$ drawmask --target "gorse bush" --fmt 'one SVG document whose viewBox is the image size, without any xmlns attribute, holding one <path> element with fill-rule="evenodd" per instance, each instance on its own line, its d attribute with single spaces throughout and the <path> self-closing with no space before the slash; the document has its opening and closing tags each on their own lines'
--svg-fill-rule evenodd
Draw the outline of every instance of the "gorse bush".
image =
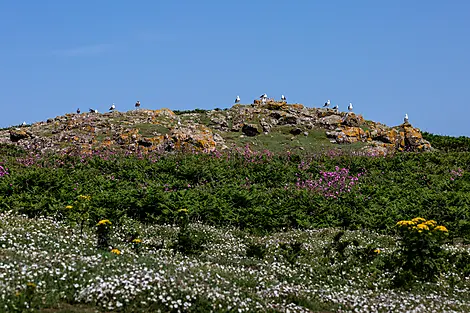
<svg viewBox="0 0 470 313">
<path fill-rule="evenodd" d="M 442 270 L 441 262 L 443 261 L 441 247 L 448 233 L 446 226 L 439 225 L 433 220 L 428 220 L 418 217 L 411 220 L 404 220 L 400 221 L 396 224 L 399 232 L 400 247 L 396 261 L 399 271 L 396 281 L 400 284 L 405 284 L 416 279 L 420 279 L 428 281 L 435 281 Z"/>
<path fill-rule="evenodd" d="M 97 247 L 101 249 L 108 250 L 108 249 L 110 245 L 110 240 L 112 224 L 108 219 L 103 219 L 105 220 L 100 220 L 96 225 L 97 243 Z M 117 251 L 111 252 L 118 254 L 119 254 Z"/>
</svg>

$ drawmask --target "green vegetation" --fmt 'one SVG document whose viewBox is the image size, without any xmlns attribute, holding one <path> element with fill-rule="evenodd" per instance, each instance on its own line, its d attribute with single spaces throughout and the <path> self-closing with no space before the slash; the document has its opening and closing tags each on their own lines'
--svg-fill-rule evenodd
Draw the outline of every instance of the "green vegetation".
<svg viewBox="0 0 470 313">
<path fill-rule="evenodd" d="M 328 140 L 323 133 L 313 130 L 294 136 L 281 127 L 266 135 L 239 138 L 239 133 L 226 140 L 228 146 L 239 146 L 222 153 L 201 154 L 115 153 L 97 150 L 93 155 L 32 155 L 11 145 L 0 145 L 0 308 L 10 312 L 84 312 L 117 310 L 124 312 L 209 312 L 258 312 L 334 312 L 339 311 L 380 312 L 403 312 L 423 307 L 430 312 L 468 312 L 470 308 L 470 153 L 464 149 L 466 141 L 427 136 L 444 147 L 433 153 L 402 153 L 385 157 L 363 155 L 353 144 L 344 149 L 329 150 Z M 295 149 L 296 139 L 305 149 Z"/>
<path fill-rule="evenodd" d="M 461 136 L 459 137 L 444 136 L 431 134 L 426 132 L 422 133 L 424 139 L 428 140 L 431 144 L 431 146 L 444 152 L 470 152 L 470 137 Z"/>
</svg>

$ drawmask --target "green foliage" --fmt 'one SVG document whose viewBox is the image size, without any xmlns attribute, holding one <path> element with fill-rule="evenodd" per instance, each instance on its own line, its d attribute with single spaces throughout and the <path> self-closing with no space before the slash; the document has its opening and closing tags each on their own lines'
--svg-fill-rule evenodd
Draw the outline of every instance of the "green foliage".
<svg viewBox="0 0 470 313">
<path fill-rule="evenodd" d="M 302 248 L 302 243 L 298 242 L 293 242 L 295 243 L 281 243 L 280 245 L 281 251 L 281 253 L 288 262 L 292 265 L 296 263 L 299 257 L 301 257 L 303 251 Z"/>
<path fill-rule="evenodd" d="M 99 248 L 104 250 L 108 250 L 110 246 L 110 240 L 112 223 L 109 220 L 105 219 L 106 220 L 101 220 L 96 224 L 97 246 Z"/>
<path fill-rule="evenodd" d="M 320 154 L 307 156 L 294 154 L 284 155 L 258 154 L 248 151 L 234 152 L 219 155 L 159 155 L 147 158 L 136 156 L 112 155 L 100 155 L 84 158 L 69 155 L 41 156 L 21 156 L 1 155 L 0 160 L 10 173 L 0 178 L 0 211 L 12 210 L 30 216 L 52 216 L 75 223 L 91 226 L 98 220 L 108 218 L 117 223 L 125 216 L 144 222 L 173 223 L 175 210 L 189 208 L 188 219 L 218 226 L 233 226 L 256 233 L 270 232 L 288 227 L 301 228 L 341 227 L 345 229 L 369 229 L 385 232 L 393 231 L 393 225 L 399 220 L 422 216 L 438 220 L 453 230 L 451 236 L 463 238 L 464 242 L 470 241 L 470 152 L 453 153 L 399 154 L 389 157 L 372 157 L 344 154 L 336 155 Z M 335 171 L 336 166 L 348 169 L 351 176 L 363 173 L 351 190 L 333 198 L 326 197 L 321 191 L 302 188 L 297 181 L 318 180 L 321 172 Z M 93 195 L 84 208 L 76 203 L 79 195 Z M 74 209 L 64 209 L 71 204 Z"/>
<path fill-rule="evenodd" d="M 338 261 L 343 262 L 348 256 L 346 253 L 347 248 L 352 246 L 356 247 L 360 244 L 356 239 L 352 240 L 341 240 L 345 233 L 344 231 L 340 231 L 335 234 L 331 243 L 324 248 L 324 255 L 329 258 L 331 265 Z"/>
<path fill-rule="evenodd" d="M 425 132 L 422 133 L 424 139 L 430 142 L 431 146 L 442 151 L 449 152 L 470 152 L 470 137 L 460 136 L 461 137 L 456 137 L 437 135 Z"/>
<path fill-rule="evenodd" d="M 205 109 L 201 109 L 197 108 L 196 109 L 190 110 L 174 110 L 173 112 L 177 115 L 179 115 L 191 113 L 205 113 L 210 110 Z"/>
<path fill-rule="evenodd" d="M 407 285 L 413 282 L 417 279 L 428 281 L 435 281 L 442 270 L 441 262 L 445 260 L 442 257 L 442 249 L 441 247 L 448 232 L 447 228 L 443 226 L 438 226 L 434 220 L 428 220 L 421 218 L 415 218 L 411 220 L 404 220 L 396 223 L 400 234 L 400 247 L 395 259 L 395 265 L 398 271 L 395 281 L 396 285 Z"/>
<path fill-rule="evenodd" d="M 181 209 L 176 212 L 176 223 L 179 227 L 179 230 L 177 234 L 177 238 L 176 242 L 172 246 L 172 248 L 181 253 L 185 255 L 196 255 L 201 253 L 204 249 L 204 244 L 206 243 L 206 239 L 204 238 L 203 234 L 191 230 L 189 226 L 189 215 L 187 209 Z"/>
<path fill-rule="evenodd" d="M 267 249 L 265 245 L 255 242 L 249 242 L 248 244 L 247 242 L 246 255 L 247 257 L 251 258 L 264 259 L 264 258 L 267 253 Z"/>
</svg>

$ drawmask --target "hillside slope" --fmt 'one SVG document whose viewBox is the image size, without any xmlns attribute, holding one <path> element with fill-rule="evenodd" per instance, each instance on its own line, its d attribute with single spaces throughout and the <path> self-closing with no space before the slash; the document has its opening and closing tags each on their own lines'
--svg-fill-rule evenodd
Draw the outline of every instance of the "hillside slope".
<svg viewBox="0 0 470 313">
<path fill-rule="evenodd" d="M 13 143 L 28 150 L 39 151 L 69 152 L 73 150 L 84 153 L 105 149 L 139 151 L 144 153 L 154 151 L 196 151 L 207 152 L 226 149 L 233 146 L 241 147 L 249 144 L 251 149 L 276 151 L 285 150 L 302 150 L 309 152 L 334 148 L 360 150 L 366 153 L 383 155 L 397 151 L 428 151 L 432 149 L 428 141 L 424 140 L 420 130 L 407 123 L 392 127 L 376 122 L 365 120 L 360 114 L 340 112 L 330 109 L 308 108 L 300 104 L 288 104 L 284 102 L 271 101 L 260 103 L 256 101 L 251 105 L 235 105 L 229 109 L 201 110 L 174 112 L 168 109 L 151 110 L 141 109 L 125 112 L 67 114 L 29 125 L 0 130 L 0 143 Z"/>
</svg>

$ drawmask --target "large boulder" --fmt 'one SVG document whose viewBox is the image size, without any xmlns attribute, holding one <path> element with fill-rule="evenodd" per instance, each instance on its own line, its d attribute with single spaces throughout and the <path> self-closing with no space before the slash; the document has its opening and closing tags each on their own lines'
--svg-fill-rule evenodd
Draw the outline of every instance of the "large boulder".
<svg viewBox="0 0 470 313">
<path fill-rule="evenodd" d="M 166 144 L 168 150 L 195 150 L 205 152 L 210 152 L 216 149 L 216 143 L 211 129 L 203 125 L 199 124 L 194 124 L 186 127 L 181 127 L 173 130 L 165 137 L 167 141 Z"/>
<path fill-rule="evenodd" d="M 10 140 L 13 142 L 17 142 L 21 140 L 30 138 L 31 137 L 29 133 L 22 129 L 14 129 L 10 130 Z"/>
<path fill-rule="evenodd" d="M 343 118 L 339 115 L 331 115 L 324 117 L 320 118 L 319 122 L 323 125 L 328 127 L 335 126 L 335 127 L 340 124 L 342 123 Z"/>
<path fill-rule="evenodd" d="M 244 124 L 242 128 L 242 132 L 246 135 L 249 136 L 255 136 L 260 134 L 260 130 L 259 130 L 257 125 L 253 124 Z"/>
</svg>

